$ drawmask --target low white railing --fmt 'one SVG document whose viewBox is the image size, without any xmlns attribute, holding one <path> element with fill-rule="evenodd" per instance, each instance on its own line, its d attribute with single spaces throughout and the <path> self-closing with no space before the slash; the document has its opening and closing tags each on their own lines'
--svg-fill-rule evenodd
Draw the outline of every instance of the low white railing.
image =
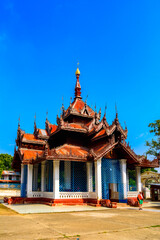
<svg viewBox="0 0 160 240">
<path fill-rule="evenodd" d="M 94 192 L 59 192 L 59 198 L 62 199 L 74 199 L 89 198 L 96 198 L 96 193 Z"/>
<path fill-rule="evenodd" d="M 94 199 L 97 198 L 97 194 L 94 192 L 59 192 L 59 199 L 77 199 L 86 198 L 90 198 Z M 38 197 L 53 198 L 54 194 L 53 192 L 40 192 L 37 191 L 28 193 L 28 197 Z"/>
<path fill-rule="evenodd" d="M 36 191 L 38 192 L 33 192 L 29 193 L 29 196 L 27 197 L 43 197 L 43 193 L 41 192 Z"/>
</svg>

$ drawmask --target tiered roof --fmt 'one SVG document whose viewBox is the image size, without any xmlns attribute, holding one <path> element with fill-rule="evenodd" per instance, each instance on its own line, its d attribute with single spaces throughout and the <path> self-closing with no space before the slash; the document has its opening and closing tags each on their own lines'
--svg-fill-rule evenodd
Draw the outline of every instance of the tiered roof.
<svg viewBox="0 0 160 240">
<path fill-rule="evenodd" d="M 99 158 L 103 157 L 117 159 L 127 158 L 129 164 L 134 166 L 135 165 L 143 167 L 158 167 L 158 158 L 151 162 L 146 159 L 146 157 L 137 155 L 126 142 L 128 130 L 126 126 L 124 130 L 118 119 L 118 112 L 115 118 L 111 125 L 109 125 L 106 119 L 106 112 L 101 120 L 101 110 L 98 112 L 87 105 L 87 102 L 82 100 L 81 93 L 81 88 L 79 80 L 80 72 L 77 67 L 76 74 L 75 97 L 73 102 L 70 102 L 70 106 L 65 110 L 63 104 L 61 117 L 57 116 L 57 125 L 50 123 L 47 118 L 45 124 L 45 129 L 39 129 L 34 122 L 34 133 L 30 134 L 26 133 L 20 129 L 20 124 L 18 127 L 16 144 L 17 142 L 17 147 L 15 150 L 12 166 L 17 170 L 21 163 L 25 164 L 32 163 L 32 164 L 46 160 L 56 160 L 56 159 L 72 161 L 95 161 Z"/>
</svg>

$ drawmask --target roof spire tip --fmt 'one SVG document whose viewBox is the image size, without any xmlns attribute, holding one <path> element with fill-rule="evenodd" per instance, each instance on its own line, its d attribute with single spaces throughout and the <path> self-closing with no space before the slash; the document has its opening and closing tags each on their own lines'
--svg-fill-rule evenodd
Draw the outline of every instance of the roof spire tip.
<svg viewBox="0 0 160 240">
<path fill-rule="evenodd" d="M 79 65 L 79 61 L 77 64 L 77 69 L 75 73 L 76 76 L 79 76 L 80 74 Z"/>
<path fill-rule="evenodd" d="M 18 122 L 18 129 L 20 129 L 20 117 L 19 115 Z"/>
<path fill-rule="evenodd" d="M 75 73 L 77 81 L 76 80 L 75 93 L 75 99 L 77 98 L 81 98 L 79 99 L 83 98 L 81 96 L 81 88 L 79 80 L 80 72 L 78 66 L 77 69 Z"/>
</svg>

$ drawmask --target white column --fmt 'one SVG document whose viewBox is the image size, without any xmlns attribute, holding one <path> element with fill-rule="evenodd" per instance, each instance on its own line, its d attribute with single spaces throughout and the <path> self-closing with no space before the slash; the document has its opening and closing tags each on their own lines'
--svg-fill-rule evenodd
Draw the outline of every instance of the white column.
<svg viewBox="0 0 160 240">
<path fill-rule="evenodd" d="M 87 165 L 87 191 L 89 192 L 93 192 L 93 184 L 92 169 L 92 162 L 88 162 L 86 163 Z"/>
<path fill-rule="evenodd" d="M 98 198 L 99 199 L 97 200 L 102 199 L 102 184 L 101 169 L 101 158 L 99 159 L 95 162 L 95 185 L 96 193 Z"/>
<path fill-rule="evenodd" d="M 33 165 L 29 164 L 28 164 L 27 179 L 27 197 L 32 197 L 32 181 L 33 169 Z"/>
<path fill-rule="evenodd" d="M 135 171 L 136 169 L 136 179 L 137 191 L 141 191 L 142 190 L 141 183 L 141 167 L 137 166 L 136 165 Z"/>
<path fill-rule="evenodd" d="M 41 192 L 44 192 L 45 188 L 44 190 L 45 182 L 45 161 L 41 162 Z"/>
<path fill-rule="evenodd" d="M 127 168 L 126 172 L 127 178 L 127 193 L 129 190 L 129 172 Z"/>
<path fill-rule="evenodd" d="M 120 160 L 121 172 L 122 179 L 123 189 L 123 198 L 126 199 L 127 197 L 127 188 L 126 190 L 127 186 L 127 181 L 126 166 L 126 161 L 128 160 L 124 159 L 122 159 Z"/>
<path fill-rule="evenodd" d="M 59 199 L 59 169 L 60 161 L 58 160 L 54 161 L 53 162 L 53 195 L 54 199 Z"/>
</svg>

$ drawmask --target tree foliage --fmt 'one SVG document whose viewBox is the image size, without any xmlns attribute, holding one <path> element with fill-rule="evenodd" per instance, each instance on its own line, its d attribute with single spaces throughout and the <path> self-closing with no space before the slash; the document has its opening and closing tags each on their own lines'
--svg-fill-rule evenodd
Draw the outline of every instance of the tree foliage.
<svg viewBox="0 0 160 240">
<path fill-rule="evenodd" d="M 154 133 L 155 138 L 150 141 L 152 142 L 146 141 L 146 146 L 150 147 L 149 148 L 147 152 L 147 154 L 152 155 L 157 157 L 160 153 L 160 120 L 156 120 L 154 123 L 150 123 L 148 126 L 151 128 L 150 133 Z"/>
<path fill-rule="evenodd" d="M 11 155 L 7 154 L 0 154 L 0 177 L 1 175 L 3 170 L 12 170 L 11 165 L 11 161 L 12 163 L 13 157 Z"/>
<path fill-rule="evenodd" d="M 143 173 L 147 171 L 158 172 L 156 169 L 152 168 L 142 168 L 141 171 L 141 173 Z"/>
</svg>

